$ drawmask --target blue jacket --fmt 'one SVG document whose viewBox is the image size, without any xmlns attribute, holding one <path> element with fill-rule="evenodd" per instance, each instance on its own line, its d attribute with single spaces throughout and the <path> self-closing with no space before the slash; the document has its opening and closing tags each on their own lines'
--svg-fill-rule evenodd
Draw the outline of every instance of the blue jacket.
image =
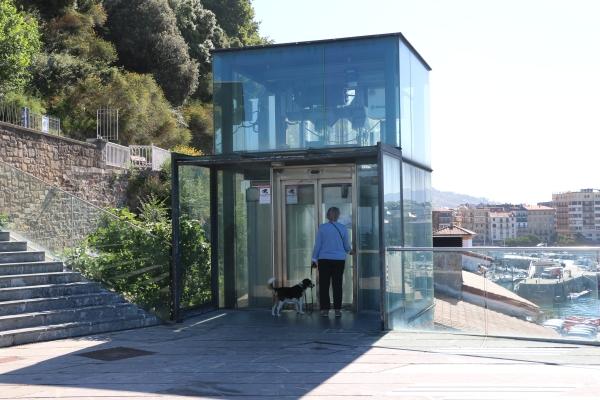
<svg viewBox="0 0 600 400">
<path fill-rule="evenodd" d="M 351 251 L 351 247 L 349 241 L 347 228 L 342 224 L 335 222 L 328 222 L 321 225 L 318 230 L 313 251 L 312 260 L 316 261 L 320 259 L 345 260 L 346 258 L 346 254 Z"/>
</svg>

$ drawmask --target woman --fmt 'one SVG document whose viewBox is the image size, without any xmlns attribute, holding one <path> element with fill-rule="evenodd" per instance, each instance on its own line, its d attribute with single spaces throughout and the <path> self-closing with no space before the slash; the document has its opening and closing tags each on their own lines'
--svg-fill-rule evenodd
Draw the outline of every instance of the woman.
<svg viewBox="0 0 600 400">
<path fill-rule="evenodd" d="M 332 286 L 333 290 L 333 303 L 336 317 L 341 317 L 342 293 L 342 286 L 346 255 L 354 254 L 349 243 L 348 232 L 345 226 L 337 222 L 340 215 L 340 210 L 336 207 L 332 207 L 328 209 L 326 216 L 329 221 L 321 225 L 318 230 L 314 246 L 312 259 L 313 267 L 317 267 L 319 272 L 319 292 L 321 316 L 325 317 L 329 315 L 330 306 L 329 287 Z"/>
</svg>

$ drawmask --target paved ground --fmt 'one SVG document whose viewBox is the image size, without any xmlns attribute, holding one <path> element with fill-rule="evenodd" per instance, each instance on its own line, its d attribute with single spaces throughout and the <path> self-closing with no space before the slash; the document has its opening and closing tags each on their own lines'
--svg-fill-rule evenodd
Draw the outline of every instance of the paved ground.
<svg viewBox="0 0 600 400">
<path fill-rule="evenodd" d="M 347 314 L 341 321 L 308 315 L 299 317 L 289 312 L 279 319 L 271 318 L 268 312 L 238 312 L 212 313 L 176 326 L 162 326 L 97 336 L 0 349 L 0 397 L 13 399 L 68 398 L 72 399 L 185 398 L 335 398 L 368 397 L 406 399 L 502 399 L 600 399 L 600 347 L 485 338 L 449 334 L 397 333 L 379 334 L 375 320 L 362 318 L 356 321 Z"/>
</svg>

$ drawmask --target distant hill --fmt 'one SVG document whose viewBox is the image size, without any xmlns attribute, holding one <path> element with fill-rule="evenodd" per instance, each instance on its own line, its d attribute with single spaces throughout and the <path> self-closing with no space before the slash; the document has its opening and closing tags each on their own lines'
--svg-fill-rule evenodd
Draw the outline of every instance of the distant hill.
<svg viewBox="0 0 600 400">
<path fill-rule="evenodd" d="M 434 208 L 440 208 L 444 207 L 451 208 L 455 208 L 461 204 L 470 203 L 468 204 L 494 203 L 494 201 L 488 199 L 483 197 L 476 197 L 464 194 L 442 191 L 432 188 L 432 204 Z"/>
</svg>

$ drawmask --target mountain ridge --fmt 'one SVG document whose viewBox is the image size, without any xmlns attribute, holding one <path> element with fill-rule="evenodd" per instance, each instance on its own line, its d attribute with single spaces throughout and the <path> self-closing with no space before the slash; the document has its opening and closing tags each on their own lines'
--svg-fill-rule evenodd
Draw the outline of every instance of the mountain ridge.
<svg viewBox="0 0 600 400">
<path fill-rule="evenodd" d="M 446 191 L 441 191 L 432 187 L 431 192 L 432 200 L 432 204 L 433 208 L 455 208 L 462 204 L 485 204 L 498 203 L 485 197 L 478 197 L 454 192 Z"/>
</svg>

